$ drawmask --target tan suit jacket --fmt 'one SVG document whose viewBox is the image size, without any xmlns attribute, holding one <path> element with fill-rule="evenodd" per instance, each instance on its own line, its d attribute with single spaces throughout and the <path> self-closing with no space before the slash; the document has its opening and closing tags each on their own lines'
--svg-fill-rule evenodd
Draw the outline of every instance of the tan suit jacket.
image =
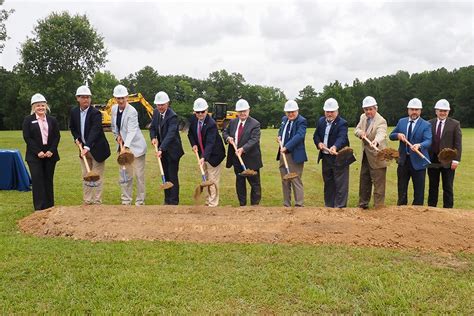
<svg viewBox="0 0 474 316">
<path fill-rule="evenodd" d="M 355 130 L 355 134 L 358 138 L 362 131 L 366 131 L 367 138 L 371 141 L 375 140 L 379 144 L 378 148 L 382 150 L 387 146 L 386 140 L 387 136 L 387 123 L 385 119 L 377 112 L 367 130 L 367 116 L 363 113 L 360 117 L 359 123 L 357 125 Z M 382 161 L 377 159 L 377 151 L 371 148 L 369 144 L 366 141 L 362 140 L 362 154 L 365 152 L 368 161 L 371 168 L 376 169 L 383 168 L 387 166 L 387 161 Z"/>
</svg>

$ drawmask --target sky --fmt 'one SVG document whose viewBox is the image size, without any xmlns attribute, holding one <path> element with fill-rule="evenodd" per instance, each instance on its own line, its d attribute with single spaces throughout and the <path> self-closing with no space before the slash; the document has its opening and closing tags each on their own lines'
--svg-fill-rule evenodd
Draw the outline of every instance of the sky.
<svg viewBox="0 0 474 316">
<path fill-rule="evenodd" d="M 3 7 L 16 9 L 6 22 L 9 39 L 0 58 L 0 65 L 9 70 L 20 61 L 19 49 L 27 37 L 34 37 L 33 30 L 38 20 L 43 19 L 53 12 L 67 11 L 72 14 L 86 14 L 92 25 L 103 37 L 108 53 L 108 62 L 103 70 L 109 70 L 119 79 L 136 72 L 146 66 L 151 66 L 162 75 L 185 75 L 204 80 L 211 72 L 222 69 L 242 74 L 248 83 L 281 88 L 288 98 L 295 98 L 304 87 L 311 85 L 318 91 L 322 91 L 323 86 L 337 80 L 350 85 L 356 77 L 360 80 L 392 74 L 401 69 L 413 73 L 445 67 L 449 70 L 474 64 L 474 1 L 278 1 L 223 1 L 88 1 L 27 1 L 5 0 Z"/>
</svg>

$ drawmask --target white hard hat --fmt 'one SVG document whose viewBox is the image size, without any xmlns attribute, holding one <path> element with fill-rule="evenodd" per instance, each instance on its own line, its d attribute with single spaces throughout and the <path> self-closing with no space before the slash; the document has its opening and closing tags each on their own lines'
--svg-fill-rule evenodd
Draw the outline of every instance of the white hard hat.
<svg viewBox="0 0 474 316">
<path fill-rule="evenodd" d="M 193 106 L 193 111 L 204 111 L 208 109 L 208 104 L 206 100 L 202 98 L 199 98 L 195 100 Z"/>
<path fill-rule="evenodd" d="M 324 111 L 334 111 L 338 110 L 339 106 L 338 107 L 338 103 L 334 98 L 330 98 L 325 101 L 323 108 Z"/>
<path fill-rule="evenodd" d="M 91 92 L 89 88 L 87 86 L 83 85 L 83 86 L 78 87 L 76 91 L 76 96 L 91 96 Z"/>
<path fill-rule="evenodd" d="M 245 100 L 243 99 L 239 99 L 236 103 L 235 110 L 238 111 L 242 111 L 250 109 L 249 103 Z"/>
<path fill-rule="evenodd" d="M 118 85 L 114 88 L 113 92 L 113 96 L 117 98 L 124 97 L 128 96 L 128 92 L 126 87 L 122 85 Z"/>
<path fill-rule="evenodd" d="M 418 98 L 414 98 L 410 100 L 407 106 L 407 108 L 416 109 L 422 109 L 422 102 Z"/>
<path fill-rule="evenodd" d="M 377 103 L 374 97 L 370 96 L 368 96 L 364 98 L 362 104 L 362 108 L 365 108 L 375 106 L 377 105 Z"/>
<path fill-rule="evenodd" d="M 38 93 L 34 94 L 31 98 L 31 105 L 35 104 L 33 103 L 43 102 L 47 102 L 45 98 L 42 94 Z"/>
<path fill-rule="evenodd" d="M 170 101 L 169 97 L 167 93 L 163 91 L 160 91 L 155 95 L 154 104 L 159 104 L 159 105 L 167 103 Z"/>
<path fill-rule="evenodd" d="M 285 104 L 284 106 L 284 110 L 285 112 L 289 112 L 299 110 L 299 108 L 297 102 L 293 100 L 288 100 Z"/>
<path fill-rule="evenodd" d="M 450 106 L 449 102 L 445 99 L 440 99 L 442 100 L 437 101 L 434 108 L 440 110 L 450 110 Z"/>
</svg>

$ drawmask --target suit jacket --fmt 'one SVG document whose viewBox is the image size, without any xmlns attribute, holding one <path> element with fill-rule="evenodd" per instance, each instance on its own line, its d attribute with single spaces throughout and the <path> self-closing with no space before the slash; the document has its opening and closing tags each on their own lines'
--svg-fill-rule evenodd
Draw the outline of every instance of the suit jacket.
<svg viewBox="0 0 474 316">
<path fill-rule="evenodd" d="M 461 161 L 462 147 L 462 133 L 459 121 L 448 117 L 445 122 L 445 126 L 441 135 L 439 148 L 440 152 L 443 148 L 449 148 L 457 150 L 457 157 L 453 160 Z M 436 134 L 436 130 L 437 118 L 429 120 L 431 127 L 433 138 L 433 144 L 434 142 L 434 138 Z M 439 153 L 433 153 L 433 146 L 430 146 L 429 150 L 430 156 L 430 160 L 434 160 L 435 156 Z M 449 168 L 449 165 L 445 166 Z"/>
<path fill-rule="evenodd" d="M 302 163 L 308 160 L 305 148 L 305 138 L 307 125 L 307 121 L 302 115 L 298 115 L 293 122 L 292 128 L 290 132 L 290 140 L 284 145 L 295 163 Z M 285 126 L 288 121 L 288 116 L 283 116 L 281 125 L 277 135 L 281 137 L 282 141 L 283 139 L 282 133 L 283 134 Z M 276 160 L 280 160 L 280 150 L 278 150 Z"/>
<path fill-rule="evenodd" d="M 124 109 L 122 114 L 120 128 L 120 134 L 116 123 L 117 117 L 118 105 L 113 105 L 111 112 L 111 128 L 113 133 L 116 139 L 120 135 L 122 138 L 124 143 L 124 147 L 127 147 L 131 150 L 135 157 L 139 157 L 145 155 L 147 150 L 147 145 L 144 137 L 139 127 L 138 118 L 138 114 L 135 108 L 129 104 L 127 104 Z M 118 149 L 121 147 L 117 144 Z"/>
<path fill-rule="evenodd" d="M 329 148 L 335 146 L 338 151 L 341 149 L 350 145 L 348 137 L 348 122 L 338 115 L 333 122 L 329 131 L 327 146 Z M 321 116 L 318 120 L 315 132 L 313 138 L 314 143 L 317 147 L 319 143 L 324 143 L 324 139 L 325 131 L 327 124 L 325 116 Z M 355 157 L 352 155 L 344 161 L 336 162 L 336 156 L 332 155 L 326 155 L 330 163 L 337 167 L 344 167 L 356 161 Z M 318 163 L 322 158 L 324 154 L 320 151 L 318 157 Z"/>
<path fill-rule="evenodd" d="M 215 121 L 208 115 L 204 120 L 203 125 L 201 130 L 202 138 L 202 142 L 204 149 L 204 156 L 199 145 L 199 141 L 197 132 L 198 120 L 195 115 L 190 120 L 190 126 L 188 132 L 188 138 L 191 145 L 192 146 L 196 145 L 199 153 L 202 158 L 214 167 L 218 166 L 223 160 L 226 156 L 225 149 L 222 138 L 220 135 Z"/>
<path fill-rule="evenodd" d="M 413 130 L 411 136 L 410 143 L 415 144 L 420 144 L 421 146 L 420 151 L 427 157 L 429 157 L 428 149 L 430 148 L 432 141 L 432 136 L 431 127 L 430 123 L 420 117 Z M 392 132 L 389 137 L 392 140 L 398 140 L 398 133 L 407 134 L 407 129 L 409 120 L 408 116 L 399 120 L 395 128 Z M 415 170 L 421 170 L 426 168 L 426 162 L 414 152 L 408 149 L 410 153 L 409 158 Z M 403 165 L 407 158 L 407 147 L 404 142 L 399 141 L 399 152 L 400 156 L 398 162 L 398 163 Z"/>
<path fill-rule="evenodd" d="M 359 138 L 360 133 L 365 131 L 367 138 L 371 141 L 375 140 L 378 144 L 378 148 L 381 150 L 387 147 L 386 139 L 387 137 L 387 122 L 377 111 L 371 123 L 367 130 L 367 117 L 364 113 L 360 116 L 360 120 L 356 127 L 355 131 L 355 135 Z M 376 169 L 384 168 L 388 165 L 386 161 L 382 161 L 377 159 L 377 153 L 366 141 L 362 140 L 362 153 L 365 153 L 369 164 L 371 168 Z"/>
<path fill-rule="evenodd" d="M 243 148 L 244 152 L 242 159 L 247 168 L 257 170 L 263 167 L 260 148 L 260 123 L 255 119 L 249 116 L 244 126 L 242 135 L 239 138 L 239 143 L 237 144 L 237 148 Z M 224 141 L 227 143 L 227 139 L 229 136 L 234 138 L 240 119 L 237 118 L 230 121 L 228 125 L 223 132 Z M 226 167 L 229 168 L 234 165 L 236 166 L 240 166 L 233 146 L 229 145 L 228 148 Z"/>
<path fill-rule="evenodd" d="M 90 153 L 97 162 L 104 162 L 110 155 L 110 147 L 103 130 L 102 125 L 102 114 L 95 108 L 90 105 L 85 119 L 84 136 L 84 142 L 82 145 L 90 148 Z M 80 106 L 71 109 L 70 121 L 69 125 L 73 138 L 82 142 L 81 134 L 80 113 Z"/>
<path fill-rule="evenodd" d="M 60 133 L 57 121 L 53 116 L 46 115 L 46 119 L 48 124 L 48 136 L 47 145 L 43 145 L 41 131 L 36 117 L 36 113 L 25 117 L 22 127 L 23 131 L 23 137 L 26 143 L 26 149 L 25 160 L 28 162 L 40 161 L 44 159 L 49 159 L 52 161 L 56 161 L 60 160 L 57 148 L 60 140 Z M 44 152 L 49 151 L 54 154 L 49 158 L 44 158 L 42 159 L 37 156 L 40 151 Z"/>
<path fill-rule="evenodd" d="M 178 115 L 169 107 L 165 113 L 164 119 L 161 119 L 161 115 L 157 109 L 155 109 L 153 114 L 152 121 L 150 127 L 150 135 L 151 139 L 156 138 L 158 139 L 158 145 L 164 156 L 169 158 L 174 161 L 178 161 L 184 154 L 181 139 L 179 132 Z"/>
</svg>

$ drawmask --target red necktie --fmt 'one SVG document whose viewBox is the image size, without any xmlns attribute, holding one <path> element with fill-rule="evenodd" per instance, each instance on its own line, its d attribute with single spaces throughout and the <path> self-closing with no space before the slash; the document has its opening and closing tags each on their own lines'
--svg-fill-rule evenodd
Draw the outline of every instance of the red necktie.
<svg viewBox="0 0 474 316">
<path fill-rule="evenodd" d="M 443 121 L 439 121 L 438 126 L 436 131 L 435 140 L 434 152 L 437 153 L 439 152 L 440 146 L 441 129 L 442 127 Z"/>
<path fill-rule="evenodd" d="M 201 154 L 203 157 L 204 153 L 204 149 L 202 139 L 202 123 L 200 120 L 198 123 L 198 140 L 201 151 Z"/>
<path fill-rule="evenodd" d="M 238 143 L 240 143 L 242 135 L 243 129 L 243 125 L 242 121 L 239 125 L 238 130 Z"/>
</svg>

